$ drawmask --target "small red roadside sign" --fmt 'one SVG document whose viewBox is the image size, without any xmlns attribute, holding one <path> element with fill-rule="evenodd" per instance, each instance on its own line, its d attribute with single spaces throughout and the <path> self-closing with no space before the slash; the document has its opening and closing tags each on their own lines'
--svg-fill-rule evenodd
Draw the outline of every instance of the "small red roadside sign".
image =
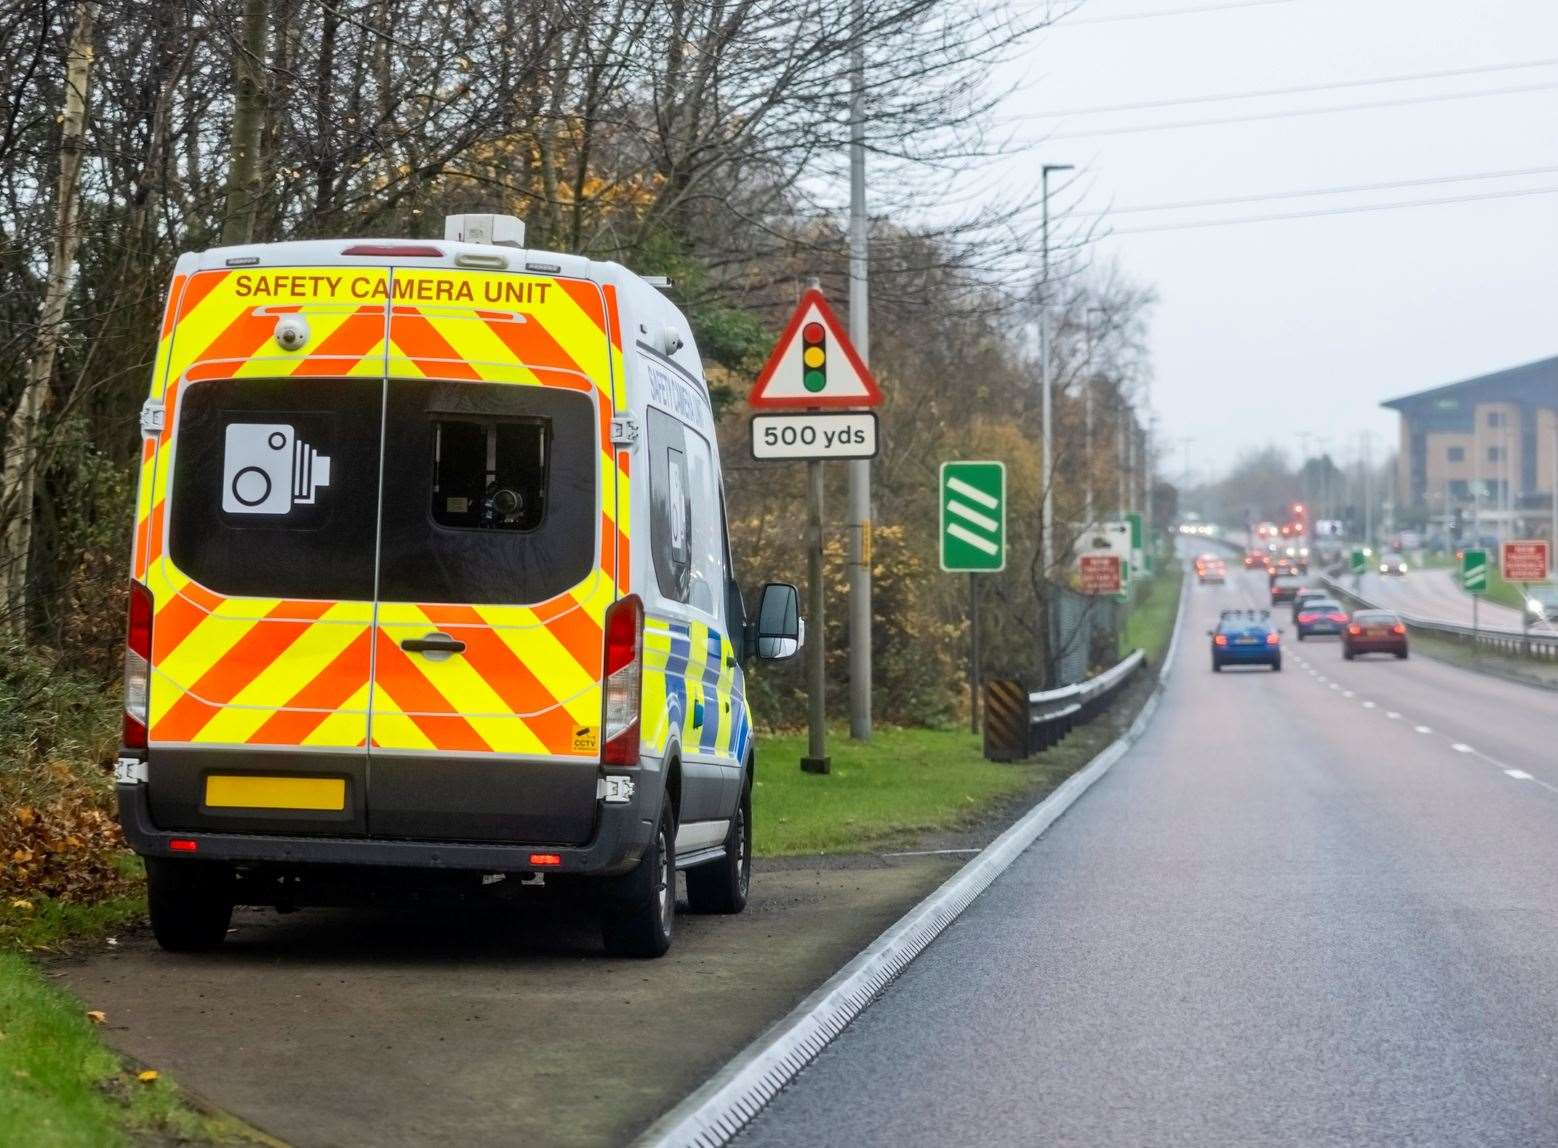
<svg viewBox="0 0 1558 1148">
<path fill-rule="evenodd" d="M 1082 555 L 1079 559 L 1079 571 L 1080 589 L 1082 593 L 1092 595 L 1113 594 L 1121 591 L 1121 561 L 1118 555 Z"/>
<path fill-rule="evenodd" d="M 1503 543 L 1501 550 L 1501 575 L 1506 582 L 1525 583 L 1547 581 L 1549 574 L 1549 543 L 1545 540 L 1516 540 Z"/>
</svg>

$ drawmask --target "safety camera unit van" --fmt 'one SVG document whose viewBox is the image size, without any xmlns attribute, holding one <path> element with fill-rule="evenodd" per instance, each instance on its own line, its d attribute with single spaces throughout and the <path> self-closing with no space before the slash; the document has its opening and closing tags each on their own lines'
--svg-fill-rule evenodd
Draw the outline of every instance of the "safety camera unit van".
<svg viewBox="0 0 1558 1148">
<path fill-rule="evenodd" d="M 751 623 L 733 573 L 710 398 L 687 320 L 656 286 L 616 264 L 523 248 L 523 224 L 507 216 L 451 217 L 444 240 L 321 240 L 224 248 L 181 257 L 174 273 L 145 409 L 127 643 L 123 750 L 117 768 L 119 811 L 130 844 L 146 859 L 152 927 L 166 949 L 202 949 L 222 942 L 234 905 L 351 904 L 367 895 L 542 880 L 597 897 L 608 951 L 659 956 L 672 941 L 678 869 L 694 911 L 740 912 L 750 884 L 754 750 L 742 670 L 750 658 L 793 657 L 804 633 L 793 586 L 766 584 Z"/>
</svg>

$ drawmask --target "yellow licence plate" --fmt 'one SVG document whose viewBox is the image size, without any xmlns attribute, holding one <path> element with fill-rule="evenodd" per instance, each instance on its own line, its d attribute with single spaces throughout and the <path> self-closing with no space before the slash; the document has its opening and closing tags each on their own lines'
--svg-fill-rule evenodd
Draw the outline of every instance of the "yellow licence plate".
<svg viewBox="0 0 1558 1148">
<path fill-rule="evenodd" d="M 207 807 L 342 811 L 345 806 L 346 779 L 298 776 L 213 775 L 206 779 L 205 803 Z"/>
</svg>

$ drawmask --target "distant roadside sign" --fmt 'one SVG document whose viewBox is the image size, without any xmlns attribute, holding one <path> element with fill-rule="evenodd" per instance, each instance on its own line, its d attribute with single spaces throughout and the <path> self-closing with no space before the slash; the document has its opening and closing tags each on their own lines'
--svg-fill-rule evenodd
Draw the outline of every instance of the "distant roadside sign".
<svg viewBox="0 0 1558 1148">
<path fill-rule="evenodd" d="M 1486 591 L 1488 583 L 1488 551 L 1478 548 L 1467 548 L 1462 553 L 1461 577 L 1463 589 L 1474 594 L 1479 594 Z"/>
<path fill-rule="evenodd" d="M 1349 561 L 1351 571 L 1355 574 L 1361 575 L 1367 569 L 1368 557 L 1364 550 L 1360 548 L 1355 548 L 1350 552 Z"/>
<path fill-rule="evenodd" d="M 1549 566 L 1549 543 L 1545 540 L 1513 540 L 1504 542 L 1501 547 L 1500 560 L 1501 574 L 1505 581 L 1517 583 L 1542 582 L 1547 581 Z"/>
<path fill-rule="evenodd" d="M 1006 512 L 1005 465 L 998 461 L 959 461 L 942 463 L 940 470 L 940 561 L 942 570 L 950 572 L 997 572 L 1005 569 L 1006 550 L 1005 527 Z"/>
<path fill-rule="evenodd" d="M 1092 595 L 1116 594 L 1122 590 L 1124 583 L 1121 558 L 1112 554 L 1086 554 L 1079 557 L 1079 588 L 1083 594 Z"/>
<path fill-rule="evenodd" d="M 810 413 L 756 415 L 751 420 L 751 453 L 755 460 L 860 459 L 875 457 L 878 452 L 878 419 L 875 412 Z"/>
</svg>

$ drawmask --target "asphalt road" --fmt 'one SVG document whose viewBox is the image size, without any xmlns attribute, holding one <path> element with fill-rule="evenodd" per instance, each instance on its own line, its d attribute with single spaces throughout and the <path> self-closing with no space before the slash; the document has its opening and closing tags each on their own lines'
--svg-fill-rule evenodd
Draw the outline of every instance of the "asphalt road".
<svg viewBox="0 0 1558 1148">
<path fill-rule="evenodd" d="M 963 856 L 757 861 L 751 905 L 737 917 L 680 916 L 672 954 L 656 962 L 604 958 L 592 916 L 548 901 L 501 908 L 389 913 L 307 910 L 288 916 L 242 909 L 223 951 L 199 956 L 163 954 L 144 933 L 120 938 L 117 948 L 59 969 L 86 1007 L 107 1013 L 102 1033 L 116 1049 L 171 1075 L 197 1095 L 290 1144 L 323 1148 L 413 1146 L 604 1145 L 625 1143 L 803 998 L 962 862 Z"/>
<path fill-rule="evenodd" d="M 1133 750 L 1040 840 L 750 1127 L 743 1145 L 1326 1144 L 1555 1144 L 1558 1129 L 1558 695 L 1420 659 L 1342 661 L 1336 642 L 1288 643 L 1284 670 L 1210 671 L 1204 634 L 1219 607 L 1261 602 L 1260 577 L 1232 571 L 1228 587 L 1194 588 L 1182 645 L 1155 720 Z"/>
<path fill-rule="evenodd" d="M 1358 592 L 1366 599 L 1388 608 L 1427 619 L 1470 627 L 1473 621 L 1473 599 L 1456 584 L 1453 572 L 1441 569 L 1419 569 L 1400 576 L 1370 573 L 1363 575 Z M 1483 600 L 1477 607 L 1479 625 L 1517 630 L 1521 628 L 1520 611 Z M 1344 585 L 1350 584 L 1345 575 L 1341 580 Z"/>
</svg>

